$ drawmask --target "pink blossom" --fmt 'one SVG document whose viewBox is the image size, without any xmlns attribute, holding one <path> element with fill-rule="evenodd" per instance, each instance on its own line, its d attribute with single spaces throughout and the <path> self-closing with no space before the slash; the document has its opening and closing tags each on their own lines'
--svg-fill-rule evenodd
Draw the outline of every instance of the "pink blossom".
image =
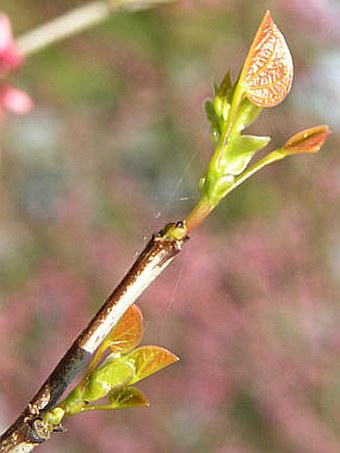
<svg viewBox="0 0 340 453">
<path fill-rule="evenodd" d="M 5 85 L 0 85 L 0 105 L 5 109 L 13 113 L 20 114 L 25 114 L 30 110 L 32 106 L 32 102 L 29 96 L 24 92 L 18 89 Z"/>
<path fill-rule="evenodd" d="M 14 69 L 18 68 L 22 62 L 22 58 L 17 50 L 13 39 L 11 26 L 10 22 L 8 18 L 4 13 L 0 13 L 0 76 L 1 76 Z"/>
<path fill-rule="evenodd" d="M 2 78 L 9 73 L 19 68 L 23 61 L 23 58 L 17 49 L 13 38 L 11 26 L 9 19 L 5 14 L 0 13 L 0 78 Z M 5 112 L 6 111 L 18 114 L 25 114 L 31 109 L 32 105 L 30 97 L 25 93 L 19 89 L 13 88 L 4 83 L 0 83 L 0 120 Z"/>
</svg>

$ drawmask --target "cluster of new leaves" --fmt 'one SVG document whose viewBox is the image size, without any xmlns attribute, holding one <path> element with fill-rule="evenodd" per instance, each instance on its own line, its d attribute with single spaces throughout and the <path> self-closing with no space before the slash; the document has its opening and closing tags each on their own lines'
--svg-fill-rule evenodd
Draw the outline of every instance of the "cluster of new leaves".
<svg viewBox="0 0 340 453">
<path fill-rule="evenodd" d="M 255 121 L 263 108 L 272 107 L 282 102 L 290 90 L 293 77 L 293 64 L 291 54 L 283 36 L 273 21 L 269 11 L 267 11 L 257 32 L 237 81 L 233 85 L 229 71 L 225 76 L 220 86 L 216 86 L 213 100 L 207 100 L 205 104 L 205 110 L 211 126 L 212 137 L 216 148 L 205 175 L 200 182 L 200 188 L 202 196 L 201 204 L 203 215 L 209 212 L 232 190 L 256 171 L 268 164 L 283 158 L 288 155 L 304 152 L 314 152 L 319 149 L 327 137 L 329 132 L 327 126 L 319 126 L 302 132 L 291 138 L 283 147 L 272 152 L 250 168 L 247 167 L 255 154 L 269 143 L 271 137 L 242 134 L 244 130 Z M 189 215 L 188 222 L 193 221 Z M 196 223 L 201 220 L 194 219 Z"/>
<path fill-rule="evenodd" d="M 205 178 L 201 180 L 201 191 L 208 194 L 209 200 L 212 205 L 216 205 L 224 196 L 224 193 L 234 181 L 234 177 L 240 175 L 246 168 L 256 152 L 264 148 L 270 142 L 270 137 L 264 136 L 246 135 L 241 132 L 252 123 L 261 112 L 261 108 L 253 104 L 246 96 L 240 103 L 237 114 L 231 127 L 227 130 L 228 122 L 231 112 L 232 102 L 236 86 L 232 86 L 230 75 L 228 72 L 220 87 L 215 87 L 215 95 L 213 101 L 207 100 L 205 104 L 206 113 L 211 125 L 211 129 L 213 140 L 217 142 L 217 147 L 218 153 L 212 161 Z"/>
<path fill-rule="evenodd" d="M 133 407 L 148 406 L 148 401 L 142 391 L 132 386 L 132 385 L 178 360 L 176 356 L 164 348 L 156 346 L 143 346 L 136 348 L 143 336 L 143 320 L 141 310 L 134 304 L 127 311 L 99 348 L 82 380 L 67 397 L 64 401 L 45 415 L 45 420 L 54 425 L 59 424 L 64 415 L 74 415 L 81 412 L 99 409 L 109 410 L 127 407 Z M 98 404 L 97 401 L 107 397 L 107 401 Z M 110 354 L 102 359 L 108 350 Z"/>
</svg>

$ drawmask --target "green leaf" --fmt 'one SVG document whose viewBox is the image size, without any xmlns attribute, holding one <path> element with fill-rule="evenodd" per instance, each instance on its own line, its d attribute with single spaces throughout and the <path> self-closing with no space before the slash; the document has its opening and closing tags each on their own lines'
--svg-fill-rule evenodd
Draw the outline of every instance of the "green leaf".
<svg viewBox="0 0 340 453">
<path fill-rule="evenodd" d="M 245 169 L 257 151 L 265 147 L 270 142 L 270 137 L 263 137 L 247 135 L 242 135 L 227 144 L 226 150 L 223 154 L 221 161 L 221 169 L 224 175 L 230 174 L 235 176 L 241 174 Z"/>
<path fill-rule="evenodd" d="M 237 116 L 234 121 L 233 132 L 239 133 L 255 121 L 262 110 L 262 108 L 255 105 L 247 98 L 244 98 L 239 107 L 238 111 Z"/>
<path fill-rule="evenodd" d="M 134 362 L 135 369 L 135 373 L 132 379 L 129 384 L 135 383 L 162 369 L 180 359 L 169 351 L 161 347 L 155 346 L 143 346 L 136 349 L 128 354 L 129 359 Z"/>
<path fill-rule="evenodd" d="M 210 100 L 212 99 L 206 99 L 203 106 L 204 106 L 204 110 L 207 118 L 211 125 L 212 126 L 218 128 L 219 128 L 219 126 L 218 117 L 216 112 L 212 101 Z"/>
<path fill-rule="evenodd" d="M 143 393 L 138 389 L 128 386 L 124 386 L 126 387 L 121 387 L 113 391 L 109 396 L 110 403 L 106 404 L 88 404 L 83 406 L 80 412 L 86 411 L 101 410 L 114 410 L 122 408 L 135 407 L 145 407 L 149 405 L 148 401 Z"/>
<path fill-rule="evenodd" d="M 61 422 L 66 412 L 65 409 L 58 406 L 56 406 L 50 410 L 45 413 L 43 417 L 46 422 L 52 425 L 59 425 Z"/>
<path fill-rule="evenodd" d="M 230 96 L 226 97 L 221 97 L 217 95 L 214 99 L 213 102 L 213 106 L 217 115 L 219 121 L 219 125 L 220 129 L 222 128 L 228 117 L 230 111 L 231 103 L 229 99 Z"/>
<path fill-rule="evenodd" d="M 62 408 L 65 412 L 65 415 L 72 416 L 84 411 L 86 408 L 87 403 L 85 401 L 74 398 L 74 394 L 72 391 L 69 396 L 61 403 L 62 407 Z"/>
<path fill-rule="evenodd" d="M 213 100 L 207 100 L 205 103 L 205 111 L 208 119 L 213 127 L 217 129 L 221 134 L 221 128 L 226 120 L 229 114 L 232 99 L 233 95 L 233 88 L 230 75 L 230 71 L 228 71 L 224 78 L 219 86 L 215 85 L 214 88 L 214 96 Z"/>
<path fill-rule="evenodd" d="M 134 387 L 129 386 L 125 386 L 117 389 L 112 392 L 109 396 L 110 402 L 113 409 L 117 408 L 134 407 L 144 407 L 149 405 L 149 403 L 142 391 Z"/>
<path fill-rule="evenodd" d="M 233 86 L 232 84 L 230 70 L 228 70 L 219 86 L 215 86 L 215 97 L 224 98 L 228 101 L 230 105 L 232 97 L 233 91 Z"/>
<path fill-rule="evenodd" d="M 127 357 L 121 357 L 113 360 L 107 359 L 104 364 L 94 371 L 89 378 L 85 386 L 82 390 L 82 399 L 85 401 L 94 401 L 105 396 L 114 388 L 128 384 L 135 374 L 135 370 L 133 362 L 128 360 Z"/>
<path fill-rule="evenodd" d="M 209 98 L 204 103 L 204 110 L 207 118 L 210 124 L 210 129 L 213 142 L 217 142 L 219 140 L 221 133 L 220 127 L 220 123 L 219 119 L 212 102 Z"/>
</svg>

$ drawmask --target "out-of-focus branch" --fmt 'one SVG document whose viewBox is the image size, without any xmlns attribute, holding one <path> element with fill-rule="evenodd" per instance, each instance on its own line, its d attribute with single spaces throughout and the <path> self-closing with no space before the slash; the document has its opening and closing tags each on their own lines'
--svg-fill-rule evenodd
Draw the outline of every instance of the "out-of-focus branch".
<svg viewBox="0 0 340 453">
<path fill-rule="evenodd" d="M 83 368 L 88 360 L 126 311 L 136 300 L 141 294 L 170 263 L 179 252 L 188 238 L 183 221 L 176 224 L 167 225 L 164 229 L 152 237 L 129 271 L 98 312 L 74 342 L 70 348 L 12 426 L 1 436 L 0 441 L 1 452 L 29 452 L 50 438 L 53 431 L 57 431 L 56 426 L 52 425 L 45 421 L 43 417 L 44 413 L 53 407 L 79 371 Z"/>
<path fill-rule="evenodd" d="M 16 46 L 22 56 L 26 57 L 64 39 L 77 34 L 105 20 L 113 13 L 120 11 L 144 10 L 161 4 L 173 2 L 175 0 L 112 0 L 110 1 L 98 0 L 70 11 L 63 15 L 44 24 L 22 36 L 16 39 Z"/>
</svg>

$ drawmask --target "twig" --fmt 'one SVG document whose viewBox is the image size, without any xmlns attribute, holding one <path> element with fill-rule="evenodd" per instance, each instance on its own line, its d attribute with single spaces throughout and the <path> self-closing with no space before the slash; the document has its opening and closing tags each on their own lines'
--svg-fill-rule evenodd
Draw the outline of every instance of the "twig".
<svg viewBox="0 0 340 453">
<path fill-rule="evenodd" d="M 77 8 L 39 27 L 16 39 L 16 46 L 21 55 L 26 57 L 51 45 L 83 31 L 103 21 L 109 17 L 111 13 L 121 11 L 142 10 L 150 8 L 154 6 L 172 2 L 173 0 L 113 0 L 109 1 L 99 0 Z"/>
<path fill-rule="evenodd" d="M 125 312 L 136 300 L 141 294 L 170 263 L 179 252 L 187 239 L 186 229 L 182 221 L 175 224 L 170 224 L 153 236 L 126 275 L 91 321 L 78 337 L 19 417 L 7 431 L 0 438 L 1 452 L 27 452 L 49 439 L 55 427 L 49 425 L 43 420 L 42 415 L 55 404 L 79 371 L 83 368 L 87 361 Z"/>
<path fill-rule="evenodd" d="M 167 266 L 179 252 L 187 237 L 183 223 L 179 222 L 175 225 L 169 225 L 162 231 L 154 235 L 121 282 L 87 326 L 77 338 L 47 379 L 17 419 L 0 438 L 0 452 L 30 452 L 38 445 L 49 439 L 55 427 L 47 424 L 43 419 L 43 413 L 54 406 L 76 375 L 84 366 L 90 357 L 117 323 L 126 310 Z M 105 20 L 113 12 L 125 10 L 143 10 L 158 4 L 167 3 L 174 0 L 113 0 L 109 1 L 94 1 L 82 7 L 77 8 L 54 20 L 37 28 L 21 37 L 17 38 L 16 43 L 19 52 L 26 57 L 50 45 L 65 39 Z M 175 232 L 173 236 L 170 231 Z"/>
</svg>

